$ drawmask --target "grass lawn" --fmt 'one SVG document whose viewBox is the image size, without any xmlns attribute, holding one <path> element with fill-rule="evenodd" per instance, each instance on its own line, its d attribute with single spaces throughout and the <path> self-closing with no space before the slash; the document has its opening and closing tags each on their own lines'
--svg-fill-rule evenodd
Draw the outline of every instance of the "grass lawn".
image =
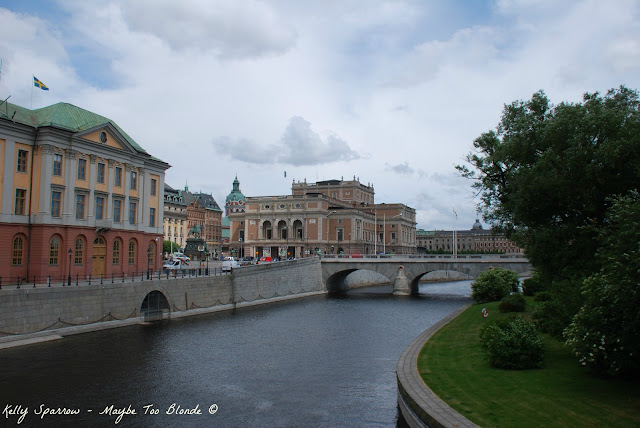
<svg viewBox="0 0 640 428">
<path fill-rule="evenodd" d="M 418 360 L 418 370 L 423 379 L 438 396 L 463 415 L 478 425 L 485 427 L 640 427 L 640 383 L 621 380 L 604 379 L 593 376 L 584 368 L 578 365 L 577 361 L 562 343 L 544 335 L 546 349 L 543 369 L 517 371 L 492 368 L 484 358 L 479 341 L 480 327 L 489 320 L 508 316 L 498 312 L 498 301 L 486 304 L 475 304 L 434 335 L 423 348 Z M 485 319 L 481 314 L 482 307 L 489 309 L 489 317 Z M 527 310 L 535 303 L 528 298 Z"/>
</svg>

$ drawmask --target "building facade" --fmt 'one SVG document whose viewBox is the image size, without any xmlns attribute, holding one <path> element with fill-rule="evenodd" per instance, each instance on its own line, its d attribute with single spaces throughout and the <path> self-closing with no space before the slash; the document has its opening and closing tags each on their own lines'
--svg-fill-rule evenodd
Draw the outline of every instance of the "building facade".
<svg viewBox="0 0 640 428">
<path fill-rule="evenodd" d="M 184 190 L 175 190 L 165 184 L 165 218 L 164 233 L 165 239 L 171 241 L 176 244 L 176 248 L 184 248 L 190 231 L 195 227 L 200 227 L 200 237 L 206 242 L 206 251 L 213 256 L 217 255 L 221 250 L 222 244 L 222 211 L 211 194 L 190 192 L 186 184 Z"/>
<path fill-rule="evenodd" d="M 485 230 L 477 219 L 470 230 L 457 230 L 455 238 L 457 247 L 456 249 L 457 253 L 492 253 L 515 254 L 523 254 L 523 250 L 514 243 L 508 239 L 501 233 L 497 233 L 491 230 Z M 453 253 L 454 248 L 453 245 L 454 240 L 453 231 L 437 230 L 433 231 L 417 230 L 417 249 L 419 253 Z"/>
<path fill-rule="evenodd" d="M 229 212 L 230 226 L 229 246 L 231 255 L 241 257 L 301 258 L 319 254 L 368 254 L 385 252 L 390 253 L 415 253 L 415 210 L 403 204 L 374 204 L 374 186 L 361 184 L 355 177 L 353 181 L 335 180 L 323 181 L 311 184 L 293 181 L 291 195 L 275 196 L 245 197 L 244 211 Z"/>
<path fill-rule="evenodd" d="M 120 276 L 160 267 L 162 242 L 164 176 L 168 164 L 150 155 L 112 120 L 67 103 L 59 103 L 35 111 L 5 102 L 0 107 L 0 236 L 11 244 L 0 249 L 0 269 L 5 277 L 35 279 L 39 282 L 50 279 Z"/>
</svg>

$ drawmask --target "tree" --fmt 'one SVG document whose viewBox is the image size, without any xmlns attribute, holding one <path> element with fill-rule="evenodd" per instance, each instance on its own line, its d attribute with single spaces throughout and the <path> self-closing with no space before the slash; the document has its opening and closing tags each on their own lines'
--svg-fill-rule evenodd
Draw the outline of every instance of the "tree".
<svg viewBox="0 0 640 428">
<path fill-rule="evenodd" d="M 597 256 L 601 266 L 600 271 L 585 281 L 583 290 L 586 301 L 565 332 L 567 343 L 573 350 L 582 365 L 587 366 L 600 373 L 613 376 L 620 375 L 640 375 L 640 196 L 636 191 L 624 197 L 615 198 L 599 237 L 602 246 Z"/>
<path fill-rule="evenodd" d="M 518 292 L 519 279 L 517 273 L 513 271 L 501 268 L 493 268 L 479 274 L 476 280 L 471 284 L 472 292 L 472 297 L 475 301 L 480 303 L 500 300 L 513 291 Z"/>
<path fill-rule="evenodd" d="M 518 101 L 504 107 L 502 118 L 496 130 L 484 133 L 474 141 L 474 151 L 466 157 L 473 170 L 464 165 L 455 167 L 466 177 L 475 180 L 474 187 L 478 192 L 484 219 L 505 233 L 522 247 L 544 281 L 592 273 L 596 267 L 593 258 L 597 248 L 597 236 L 608 206 L 608 198 L 613 195 L 624 194 L 638 185 L 640 174 L 640 122 L 638 93 L 623 87 L 607 92 L 604 97 L 597 93 L 584 95 L 583 103 L 563 103 L 553 106 L 542 91 L 535 93 L 529 101 Z"/>
<path fill-rule="evenodd" d="M 477 190 L 484 219 L 520 245 L 534 267 L 537 278 L 552 296 L 534 315 L 540 326 L 558 337 L 585 302 L 585 296 L 579 292 L 584 279 L 600 271 L 602 260 L 595 257 L 601 244 L 600 234 L 605 226 L 607 213 L 617 195 L 624 195 L 637 188 L 640 181 L 640 128 L 639 97 L 637 92 L 622 86 L 603 95 L 585 93 L 582 103 L 562 103 L 554 107 L 542 91 L 535 93 L 529 101 L 517 101 L 505 106 L 501 120 L 495 131 L 485 132 L 473 142 L 474 150 L 467 156 L 468 166 L 456 166 L 463 176 L 475 180 L 473 187 Z"/>
<path fill-rule="evenodd" d="M 173 251 L 177 251 L 178 248 L 176 244 L 171 241 L 168 240 L 164 240 L 163 243 L 163 252 L 166 253 L 171 253 L 173 249 Z"/>
</svg>

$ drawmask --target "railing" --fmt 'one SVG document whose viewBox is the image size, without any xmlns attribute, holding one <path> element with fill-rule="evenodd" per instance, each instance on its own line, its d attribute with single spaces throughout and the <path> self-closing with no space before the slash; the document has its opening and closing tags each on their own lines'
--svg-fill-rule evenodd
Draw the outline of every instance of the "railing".
<svg viewBox="0 0 640 428">
<path fill-rule="evenodd" d="M 31 276 L 27 277 L 19 276 L 0 276 L 0 290 L 11 288 L 38 288 L 56 286 L 85 286 L 121 283 L 125 284 L 134 282 L 171 279 L 178 278 L 186 278 L 225 275 L 230 273 L 218 268 L 192 268 L 194 269 L 170 270 L 153 270 L 94 276 L 90 275 L 82 275 L 76 274 L 71 276 L 67 275 Z"/>
<path fill-rule="evenodd" d="M 404 259 L 408 258 L 413 259 L 465 259 L 499 258 L 502 259 L 526 259 L 525 255 L 515 254 L 458 254 L 454 256 L 451 254 L 356 254 L 342 254 L 338 255 L 332 254 L 322 254 L 320 257 L 324 259 Z"/>
</svg>

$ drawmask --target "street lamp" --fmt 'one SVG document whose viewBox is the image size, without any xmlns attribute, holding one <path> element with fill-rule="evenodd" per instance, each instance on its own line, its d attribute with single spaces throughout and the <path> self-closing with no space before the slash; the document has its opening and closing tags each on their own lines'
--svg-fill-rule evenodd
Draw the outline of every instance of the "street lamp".
<svg viewBox="0 0 640 428">
<path fill-rule="evenodd" d="M 240 247 L 240 258 L 242 261 L 243 255 L 243 238 L 240 237 L 239 239 Z"/>
<path fill-rule="evenodd" d="M 456 232 L 456 225 L 457 217 L 457 213 L 454 208 L 453 211 L 454 215 L 453 228 L 453 257 L 456 258 L 457 256 L 457 251 Z"/>
<path fill-rule="evenodd" d="M 67 285 L 71 286 L 71 262 L 72 250 L 70 249 L 68 250 L 69 260 L 69 266 L 68 281 Z"/>
<path fill-rule="evenodd" d="M 286 245 L 285 256 L 287 260 L 289 259 L 288 244 L 288 228 L 285 224 L 282 229 L 284 232 L 286 240 Z"/>
<path fill-rule="evenodd" d="M 327 237 L 327 244 L 326 242 L 327 248 L 329 245 L 329 228 L 330 230 L 329 223 L 329 219 L 327 218 L 333 214 L 337 212 L 338 211 L 331 211 L 326 215 L 327 221 L 327 233 L 326 231 Z"/>
<path fill-rule="evenodd" d="M 150 246 L 147 251 L 148 256 L 148 260 L 147 281 L 149 278 L 149 274 L 151 258 L 151 252 L 152 250 Z"/>
</svg>

